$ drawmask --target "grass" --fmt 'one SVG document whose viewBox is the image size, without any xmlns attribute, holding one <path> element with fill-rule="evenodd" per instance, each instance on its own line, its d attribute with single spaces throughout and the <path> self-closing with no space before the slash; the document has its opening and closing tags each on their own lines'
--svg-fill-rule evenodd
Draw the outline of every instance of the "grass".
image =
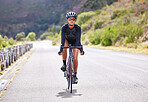
<svg viewBox="0 0 148 102">
<path fill-rule="evenodd" d="M 0 76 L 4 74 L 3 73 L 6 71 L 0 71 Z"/>
<path fill-rule="evenodd" d="M 2 70 L 4 71 L 0 71 L 0 76 L 4 74 L 3 73 L 7 71 L 7 69 Z M 1 70 L 1 66 L 0 68 Z"/>
<path fill-rule="evenodd" d="M 20 71 L 22 69 L 20 68 L 19 68 L 15 71 Z"/>
<path fill-rule="evenodd" d="M 139 49 L 130 48 L 124 47 L 119 47 L 109 46 L 105 47 L 100 45 L 95 45 L 97 46 L 94 45 L 92 45 L 87 47 L 90 47 L 102 49 L 111 50 L 117 51 L 128 52 L 133 53 L 144 54 L 148 55 L 148 49 L 139 48 Z"/>
</svg>

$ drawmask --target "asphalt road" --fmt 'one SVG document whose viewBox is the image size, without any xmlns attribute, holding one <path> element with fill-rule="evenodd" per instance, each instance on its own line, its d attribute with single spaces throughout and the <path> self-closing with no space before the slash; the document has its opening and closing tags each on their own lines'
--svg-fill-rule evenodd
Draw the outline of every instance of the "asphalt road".
<svg viewBox="0 0 148 102">
<path fill-rule="evenodd" d="M 76 85 L 74 85 L 73 93 L 71 94 L 66 90 L 67 86 L 67 83 L 62 71 L 60 69 L 62 62 L 61 56 L 56 55 L 60 47 L 55 47 L 51 46 L 51 41 L 43 41 L 41 42 L 34 42 L 34 46 L 35 48 L 33 53 L 26 63 L 19 72 L 16 77 L 4 93 L 4 94 L 0 100 L 2 102 L 148 102 L 148 55 L 134 54 L 123 52 L 91 48 L 84 47 L 86 54 L 83 56 L 79 55 L 79 64 L 78 73 L 79 83 Z"/>
</svg>

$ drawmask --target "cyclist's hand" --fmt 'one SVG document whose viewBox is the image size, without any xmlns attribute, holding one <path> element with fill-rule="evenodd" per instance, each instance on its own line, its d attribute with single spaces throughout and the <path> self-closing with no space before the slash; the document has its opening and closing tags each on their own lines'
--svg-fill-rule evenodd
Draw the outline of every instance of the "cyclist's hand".
<svg viewBox="0 0 148 102">
<path fill-rule="evenodd" d="M 59 51 L 58 54 L 61 55 L 62 55 L 62 52 Z"/>
<path fill-rule="evenodd" d="M 79 53 L 82 55 L 84 55 L 84 51 L 83 51 Z"/>
<path fill-rule="evenodd" d="M 63 50 L 63 46 L 61 44 L 60 49 L 61 50 L 57 53 L 60 55 L 62 55 Z"/>
<path fill-rule="evenodd" d="M 82 47 L 78 50 L 80 50 L 80 54 L 83 55 L 84 55 L 83 46 L 80 46 Z"/>
</svg>

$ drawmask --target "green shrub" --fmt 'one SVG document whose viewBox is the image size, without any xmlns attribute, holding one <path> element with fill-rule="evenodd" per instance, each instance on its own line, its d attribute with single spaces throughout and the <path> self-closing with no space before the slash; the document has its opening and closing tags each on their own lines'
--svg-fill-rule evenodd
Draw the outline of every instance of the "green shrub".
<svg viewBox="0 0 148 102">
<path fill-rule="evenodd" d="M 0 34 L 0 47 L 2 44 L 3 40 L 4 40 L 2 36 Z"/>
<path fill-rule="evenodd" d="M 29 41 L 35 41 L 36 39 L 35 40 L 36 34 L 33 32 L 31 32 L 27 35 L 26 39 Z"/>
<path fill-rule="evenodd" d="M 133 39 L 128 37 L 125 42 L 127 44 L 133 42 Z"/>
<path fill-rule="evenodd" d="M 131 9 L 130 8 L 129 13 L 134 13 L 133 9 Z"/>
<path fill-rule="evenodd" d="M 16 42 L 17 41 L 13 40 L 13 38 L 10 38 L 8 41 L 9 46 L 10 45 L 14 45 Z"/>
<path fill-rule="evenodd" d="M 137 21 L 137 23 L 141 25 L 142 24 L 148 24 L 148 16 L 147 18 L 148 12 L 147 12 L 145 13 L 144 13 L 140 19 L 140 20 Z"/>
<path fill-rule="evenodd" d="M 55 35 L 55 33 L 59 33 L 61 28 L 62 27 L 56 26 L 54 27 L 48 28 L 48 32 L 53 32 Z"/>
<path fill-rule="evenodd" d="M 3 41 L 5 42 L 2 42 L 2 46 L 3 48 L 7 47 L 7 42 Z"/>
<path fill-rule="evenodd" d="M 8 42 L 6 41 L 8 41 L 8 37 L 6 36 L 4 36 L 4 41 Z"/>
<path fill-rule="evenodd" d="M 117 16 L 118 18 L 118 16 L 120 12 L 119 10 L 115 11 L 114 10 L 112 17 L 111 15 L 111 19 L 115 19 Z"/>
<path fill-rule="evenodd" d="M 102 30 L 101 41 L 101 45 L 106 46 L 108 46 L 112 45 L 111 37 L 110 30 L 112 28 L 109 27 L 107 27 Z"/>
<path fill-rule="evenodd" d="M 107 38 L 102 39 L 101 44 L 104 46 L 111 46 L 112 44 L 112 42 L 110 38 L 109 37 L 105 37 Z"/>
<path fill-rule="evenodd" d="M 49 36 L 54 34 L 50 32 L 46 32 L 44 33 L 40 36 L 41 41 L 42 40 L 44 40 L 48 39 Z"/>
<path fill-rule="evenodd" d="M 23 41 L 23 40 L 25 37 L 25 33 L 23 32 L 19 33 L 18 33 L 15 38 L 16 38 L 17 41 Z"/>
<path fill-rule="evenodd" d="M 81 25 L 85 23 L 92 17 L 95 15 L 95 12 L 91 11 L 89 12 L 84 12 L 80 14 L 79 15 L 77 19 L 77 20 L 76 24 L 77 22 L 80 26 Z"/>
<path fill-rule="evenodd" d="M 110 45 L 115 45 L 116 42 L 121 40 L 121 38 L 125 37 L 123 38 L 127 37 L 127 39 L 125 41 L 126 45 L 128 43 L 132 43 L 136 40 L 135 37 L 137 37 L 137 38 L 143 34 L 143 30 L 142 27 L 135 24 L 133 25 L 134 24 L 130 24 L 123 26 L 124 25 L 113 26 L 107 27 L 103 29 L 102 28 L 101 43 L 102 44 L 106 45 L 105 44 L 109 46 Z M 103 42 L 108 42 L 106 43 Z"/>
<path fill-rule="evenodd" d="M 137 37 L 137 38 L 143 34 L 143 30 L 141 26 L 135 25 L 133 25 L 129 24 L 129 25 L 125 27 L 125 29 L 127 32 L 126 31 L 127 35 L 126 36 L 128 37 L 126 41 L 126 43 L 131 43 L 135 41 L 136 40 L 138 40 L 134 38 Z"/>
<path fill-rule="evenodd" d="M 82 24 L 81 26 L 81 30 L 84 31 L 88 29 L 89 28 L 88 24 L 84 23 L 86 24 Z"/>
<path fill-rule="evenodd" d="M 85 36 L 82 36 L 82 41 L 86 40 L 85 39 Z"/>
<path fill-rule="evenodd" d="M 10 45 L 13 45 L 13 42 L 12 41 L 8 41 L 9 46 Z"/>
<path fill-rule="evenodd" d="M 132 0 L 133 3 L 135 3 L 135 0 Z"/>
<path fill-rule="evenodd" d="M 94 29 L 102 28 L 102 23 L 103 25 L 104 21 L 96 21 L 94 24 Z"/>
<path fill-rule="evenodd" d="M 101 12 L 100 8 L 99 10 L 96 10 L 95 12 L 97 15 L 101 13 Z"/>
<path fill-rule="evenodd" d="M 95 32 L 97 31 L 91 31 L 93 32 L 88 32 L 90 33 L 88 37 L 90 43 L 96 45 L 100 44 L 101 38 L 100 37 L 100 33 Z"/>
<path fill-rule="evenodd" d="M 54 41 L 52 41 L 52 45 L 56 45 L 56 42 Z"/>
<path fill-rule="evenodd" d="M 117 17 L 122 16 L 127 12 L 124 10 L 116 10 L 115 12 L 114 10 L 112 17 L 111 15 L 111 19 L 115 19 Z"/>
</svg>

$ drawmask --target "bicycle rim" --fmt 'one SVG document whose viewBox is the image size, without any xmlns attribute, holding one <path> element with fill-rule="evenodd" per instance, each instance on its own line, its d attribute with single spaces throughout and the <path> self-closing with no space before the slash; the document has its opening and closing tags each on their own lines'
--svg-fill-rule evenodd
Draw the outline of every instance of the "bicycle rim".
<svg viewBox="0 0 148 102">
<path fill-rule="evenodd" d="M 70 93 L 72 93 L 72 64 L 70 59 L 70 63 L 69 72 L 69 76 L 70 84 L 69 82 L 70 85 L 69 90 L 70 88 Z"/>
<path fill-rule="evenodd" d="M 70 76 L 69 72 L 69 68 L 70 66 L 68 62 L 67 66 L 68 65 L 66 72 L 67 77 L 68 89 L 69 91 L 70 83 L 70 77 L 68 76 Z"/>
<path fill-rule="evenodd" d="M 69 71 L 66 71 L 67 78 L 68 90 L 70 86 L 70 80 L 69 75 Z M 69 67 L 69 66 L 68 65 L 68 67 Z"/>
</svg>

